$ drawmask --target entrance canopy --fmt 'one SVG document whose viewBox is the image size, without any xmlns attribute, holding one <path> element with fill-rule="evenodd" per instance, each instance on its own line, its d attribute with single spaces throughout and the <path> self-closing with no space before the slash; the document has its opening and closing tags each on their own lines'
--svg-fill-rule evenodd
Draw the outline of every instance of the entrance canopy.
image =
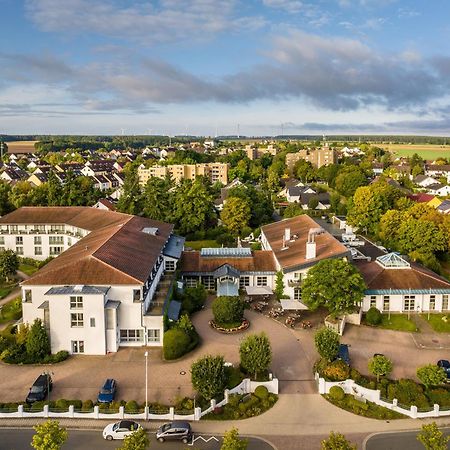
<svg viewBox="0 0 450 450">
<path fill-rule="evenodd" d="M 306 310 L 309 308 L 298 300 L 291 300 L 281 299 L 280 302 L 283 309 L 284 310 Z"/>
<path fill-rule="evenodd" d="M 247 295 L 252 296 L 257 296 L 272 295 L 273 293 L 272 289 L 271 289 L 267 286 L 246 286 L 246 291 Z"/>
</svg>

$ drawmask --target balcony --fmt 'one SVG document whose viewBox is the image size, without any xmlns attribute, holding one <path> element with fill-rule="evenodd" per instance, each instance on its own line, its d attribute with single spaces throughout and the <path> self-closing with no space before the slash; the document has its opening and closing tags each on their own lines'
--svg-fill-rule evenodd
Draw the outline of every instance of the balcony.
<svg viewBox="0 0 450 450">
<path fill-rule="evenodd" d="M 288 280 L 288 286 L 291 287 L 301 287 L 302 283 L 302 280 L 297 279 L 295 280 Z"/>
<path fill-rule="evenodd" d="M 153 298 L 150 303 L 144 315 L 161 315 L 164 313 L 164 309 L 167 300 L 171 292 L 171 290 L 175 277 L 175 273 L 167 274 L 161 278 L 156 291 Z"/>
</svg>

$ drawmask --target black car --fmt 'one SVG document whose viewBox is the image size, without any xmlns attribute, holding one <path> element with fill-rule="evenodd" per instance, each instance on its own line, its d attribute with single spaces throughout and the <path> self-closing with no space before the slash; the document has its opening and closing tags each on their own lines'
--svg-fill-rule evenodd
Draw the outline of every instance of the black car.
<svg viewBox="0 0 450 450">
<path fill-rule="evenodd" d="M 440 360 L 437 362 L 437 366 L 442 368 L 445 370 L 447 378 L 447 381 L 450 381 L 450 362 L 447 360 Z"/>
<path fill-rule="evenodd" d="M 345 364 L 350 365 L 349 346 L 346 344 L 340 344 L 337 359 L 338 359 L 342 360 Z"/>
<path fill-rule="evenodd" d="M 185 445 L 192 440 L 192 432 L 191 427 L 189 423 L 184 421 L 175 421 L 173 422 L 164 424 L 158 429 L 156 433 L 156 437 L 159 442 L 163 442 L 167 440 L 181 440 Z"/>
<path fill-rule="evenodd" d="M 26 398 L 26 403 L 30 404 L 39 401 L 44 401 L 48 394 L 52 389 L 52 380 L 50 374 L 44 373 L 38 377 L 31 387 L 29 392 Z"/>
</svg>

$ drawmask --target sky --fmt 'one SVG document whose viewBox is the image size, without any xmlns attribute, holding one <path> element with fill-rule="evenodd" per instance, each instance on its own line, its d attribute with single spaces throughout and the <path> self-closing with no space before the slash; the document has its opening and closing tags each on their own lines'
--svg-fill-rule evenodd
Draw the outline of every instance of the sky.
<svg viewBox="0 0 450 450">
<path fill-rule="evenodd" d="M 450 135 L 450 2 L 445 0 L 133 0 L 0 0 L 0 134 L 77 134 L 242 135 L 253 136 L 289 134 L 393 134 Z"/>
</svg>

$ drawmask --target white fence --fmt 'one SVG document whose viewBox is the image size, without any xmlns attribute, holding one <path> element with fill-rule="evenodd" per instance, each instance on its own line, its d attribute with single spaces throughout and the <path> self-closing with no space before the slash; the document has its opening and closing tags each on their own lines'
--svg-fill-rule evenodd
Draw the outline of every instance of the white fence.
<svg viewBox="0 0 450 450">
<path fill-rule="evenodd" d="M 36 412 L 30 412 L 24 411 L 23 405 L 18 406 L 17 411 L 11 412 L 0 412 L 0 418 L 60 418 L 93 419 L 123 419 L 171 421 L 175 420 L 198 421 L 203 416 L 211 412 L 217 407 L 223 406 L 228 403 L 230 394 L 246 394 L 254 392 L 256 388 L 261 385 L 266 386 L 270 393 L 278 394 L 279 384 L 277 377 L 267 382 L 254 382 L 249 379 L 244 379 L 241 383 L 231 390 L 226 389 L 224 393 L 224 399 L 218 403 L 212 398 L 210 407 L 203 411 L 200 407 L 196 407 L 193 414 L 175 414 L 175 407 L 170 407 L 168 413 L 164 414 L 158 414 L 150 413 L 148 407 L 141 413 L 134 414 L 125 412 L 125 408 L 121 406 L 118 413 L 101 413 L 98 406 L 94 406 L 94 412 L 79 412 L 75 411 L 74 406 L 70 405 L 67 412 L 51 412 L 48 405 L 44 405 L 43 410 Z"/>
<path fill-rule="evenodd" d="M 393 399 L 392 403 L 381 398 L 381 391 L 365 388 L 359 385 L 353 380 L 349 379 L 339 382 L 329 382 L 322 378 L 316 372 L 315 377 L 318 386 L 319 394 L 328 394 L 332 386 L 338 386 L 342 388 L 346 394 L 350 394 L 363 401 L 367 400 L 381 406 L 405 415 L 411 418 L 430 418 L 450 416 L 450 410 L 440 410 L 440 406 L 438 404 L 434 404 L 432 409 L 428 411 L 419 411 L 417 407 L 413 405 L 408 409 L 398 405 L 397 399 Z"/>
</svg>

